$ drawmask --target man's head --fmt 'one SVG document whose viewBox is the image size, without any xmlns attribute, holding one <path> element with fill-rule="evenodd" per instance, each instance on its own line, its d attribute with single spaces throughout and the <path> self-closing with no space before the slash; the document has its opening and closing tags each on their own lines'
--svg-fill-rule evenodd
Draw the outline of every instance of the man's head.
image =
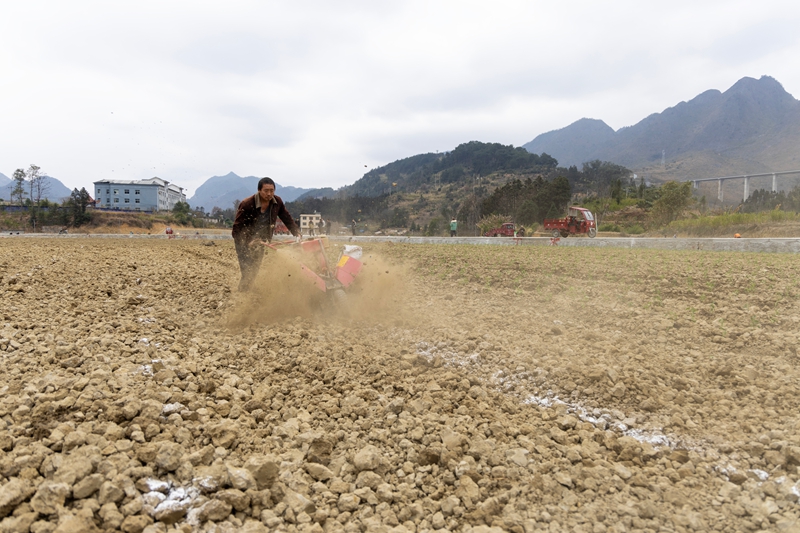
<svg viewBox="0 0 800 533">
<path fill-rule="evenodd" d="M 264 177 L 259 180 L 258 185 L 258 193 L 260 198 L 263 202 L 268 203 L 273 199 L 275 191 L 275 184 L 273 180 L 268 177 Z"/>
</svg>

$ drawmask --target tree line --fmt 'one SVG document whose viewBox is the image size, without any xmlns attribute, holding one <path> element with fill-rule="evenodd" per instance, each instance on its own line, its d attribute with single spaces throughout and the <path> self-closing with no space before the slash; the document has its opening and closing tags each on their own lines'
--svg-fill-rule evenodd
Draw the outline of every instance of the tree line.
<svg viewBox="0 0 800 533">
<path fill-rule="evenodd" d="M 542 223 L 545 218 L 562 217 L 572 197 L 571 185 L 565 176 L 559 176 L 550 181 L 545 180 L 542 176 L 538 176 L 534 179 L 528 178 L 524 180 L 516 179 L 494 190 L 491 195 L 482 202 L 482 213 L 487 214 L 495 214 L 505 216 L 509 219 L 525 225 L 536 223 Z M 462 209 L 461 216 L 466 219 L 467 215 Z"/>
<path fill-rule="evenodd" d="M 91 202 L 91 196 L 85 188 L 73 189 L 69 197 L 65 199 L 60 203 L 50 201 L 46 197 L 49 191 L 49 184 L 41 168 L 32 163 L 27 169 L 16 169 L 13 175 L 10 193 L 10 203 L 27 207 L 28 222 L 34 230 L 44 225 L 76 227 L 92 221 L 92 215 L 88 208 Z"/>
<path fill-rule="evenodd" d="M 800 212 L 800 187 L 796 186 L 788 191 L 778 191 L 774 192 L 763 189 L 759 189 L 753 192 L 745 201 L 741 203 L 739 208 L 740 212 L 749 213 L 771 210 L 776 210 Z"/>
<path fill-rule="evenodd" d="M 31 164 L 27 170 L 19 168 L 14 171 L 12 181 L 13 185 L 10 194 L 10 200 L 13 205 L 15 198 L 18 205 L 24 205 L 26 199 L 38 206 L 49 191 L 49 186 L 39 166 Z"/>
<path fill-rule="evenodd" d="M 325 218 L 346 224 L 353 220 L 357 221 L 364 220 L 381 220 L 393 216 L 388 208 L 388 194 L 378 196 L 355 196 L 343 198 L 308 198 L 285 203 L 287 210 L 295 217 L 302 213 L 323 213 Z"/>
</svg>

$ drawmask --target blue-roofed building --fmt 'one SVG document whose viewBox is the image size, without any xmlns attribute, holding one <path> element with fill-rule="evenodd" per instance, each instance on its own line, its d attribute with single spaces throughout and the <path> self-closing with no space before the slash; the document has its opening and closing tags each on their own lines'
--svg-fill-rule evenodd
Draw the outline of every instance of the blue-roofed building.
<svg viewBox="0 0 800 533">
<path fill-rule="evenodd" d="M 154 178 L 142 180 L 106 180 L 94 182 L 94 195 L 96 202 L 95 207 L 101 209 L 140 211 L 171 211 L 177 202 L 186 202 L 186 196 L 183 188 L 155 176 Z"/>
</svg>

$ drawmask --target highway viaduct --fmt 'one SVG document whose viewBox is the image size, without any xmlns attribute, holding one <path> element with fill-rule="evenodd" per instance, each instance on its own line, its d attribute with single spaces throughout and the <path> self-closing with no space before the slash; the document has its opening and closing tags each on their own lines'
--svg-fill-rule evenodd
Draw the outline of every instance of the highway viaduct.
<svg viewBox="0 0 800 533">
<path fill-rule="evenodd" d="M 783 175 L 800 174 L 800 170 L 790 170 L 792 171 L 773 172 L 754 174 L 708 178 L 692 179 L 694 189 L 698 188 L 700 182 L 718 181 L 718 193 L 717 198 L 721 203 L 723 200 L 723 182 L 727 180 L 740 179 L 744 179 L 743 197 L 743 201 L 747 200 L 750 192 L 749 187 L 749 178 L 766 177 L 772 176 L 772 192 L 777 192 L 777 177 Z"/>
</svg>

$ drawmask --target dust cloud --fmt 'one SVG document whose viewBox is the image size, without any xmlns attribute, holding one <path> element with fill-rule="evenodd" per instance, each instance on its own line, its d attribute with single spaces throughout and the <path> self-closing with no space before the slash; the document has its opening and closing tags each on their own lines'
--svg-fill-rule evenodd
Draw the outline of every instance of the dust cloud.
<svg viewBox="0 0 800 533">
<path fill-rule="evenodd" d="M 345 325 L 351 322 L 404 324 L 415 319 L 416 315 L 403 296 L 408 287 L 408 269 L 394 260 L 385 258 L 375 253 L 365 253 L 361 259 L 363 267 L 353 284 L 343 290 L 347 296 L 342 301 L 334 299 L 332 294 L 321 291 L 316 285 L 301 269 L 301 264 L 313 268 L 318 259 L 302 252 L 295 246 L 283 246 L 276 250 L 268 249 L 251 290 L 234 296 L 232 306 L 225 320 L 226 326 L 233 332 L 255 324 L 275 324 L 296 319 L 303 319 L 317 324 L 334 323 Z M 341 246 L 328 244 L 327 255 L 328 264 L 335 266 L 340 256 Z"/>
</svg>

